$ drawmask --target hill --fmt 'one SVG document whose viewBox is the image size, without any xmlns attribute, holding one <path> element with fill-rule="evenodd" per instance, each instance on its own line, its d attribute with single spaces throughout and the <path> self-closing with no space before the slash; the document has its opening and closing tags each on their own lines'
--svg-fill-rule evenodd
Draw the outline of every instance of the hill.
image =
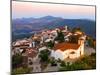
<svg viewBox="0 0 100 75">
<path fill-rule="evenodd" d="M 57 27 L 61 27 L 66 25 L 70 27 L 72 29 L 74 27 L 80 27 L 86 34 L 91 36 L 95 38 L 96 36 L 96 22 L 91 20 L 83 19 L 66 19 L 59 17 L 47 16 L 43 16 L 45 17 L 37 18 L 25 18 L 13 19 L 12 22 L 12 27 L 13 39 L 19 39 L 20 37 L 23 38 L 26 36 L 29 36 L 27 37 L 32 36 L 30 35 L 36 33 L 34 32 L 39 32 L 44 29 L 52 29 Z"/>
</svg>

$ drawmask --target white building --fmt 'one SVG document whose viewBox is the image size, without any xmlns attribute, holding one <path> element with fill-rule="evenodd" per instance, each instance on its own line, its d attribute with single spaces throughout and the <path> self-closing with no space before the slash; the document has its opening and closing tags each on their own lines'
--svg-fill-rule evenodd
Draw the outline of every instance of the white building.
<svg viewBox="0 0 100 75">
<path fill-rule="evenodd" d="M 65 42 L 61 43 L 55 45 L 53 50 L 51 52 L 51 57 L 54 57 L 55 59 L 59 59 L 63 60 L 67 58 L 68 58 L 72 59 L 77 58 L 83 55 L 84 55 L 84 41 L 85 40 L 82 39 L 78 40 L 78 44 L 69 43 Z"/>
<path fill-rule="evenodd" d="M 31 43 L 30 41 L 29 47 L 35 47 L 35 42 L 33 40 Z"/>
</svg>

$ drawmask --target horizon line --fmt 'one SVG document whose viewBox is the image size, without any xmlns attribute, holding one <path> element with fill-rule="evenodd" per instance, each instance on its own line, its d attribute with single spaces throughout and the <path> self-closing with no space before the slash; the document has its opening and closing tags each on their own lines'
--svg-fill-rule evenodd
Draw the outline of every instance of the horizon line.
<svg viewBox="0 0 100 75">
<path fill-rule="evenodd" d="M 79 19 L 86 20 L 90 20 L 95 21 L 96 19 L 83 18 L 66 18 L 58 16 L 56 16 L 46 15 L 46 16 L 34 17 L 23 17 L 13 18 L 12 16 L 12 20 L 17 19 L 22 19 L 26 18 L 24 19 L 32 18 L 37 19 L 49 16 L 52 17 L 65 19 Z"/>
</svg>

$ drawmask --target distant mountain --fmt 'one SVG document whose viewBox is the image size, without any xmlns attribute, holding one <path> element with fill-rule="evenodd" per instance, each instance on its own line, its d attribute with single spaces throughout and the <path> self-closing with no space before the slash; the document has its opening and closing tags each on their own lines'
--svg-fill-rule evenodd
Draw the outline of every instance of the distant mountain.
<svg viewBox="0 0 100 75">
<path fill-rule="evenodd" d="M 59 19 L 63 19 L 60 17 L 56 17 L 50 16 L 47 16 L 39 18 L 42 20 L 42 19 L 47 20 L 52 20 Z"/>
<path fill-rule="evenodd" d="M 86 33 L 91 36 L 95 38 L 96 34 L 95 34 L 96 32 L 95 28 L 96 29 L 95 21 L 83 19 L 65 19 L 60 17 L 46 16 L 45 17 L 37 18 L 25 18 L 13 19 L 12 22 L 12 28 L 13 36 L 22 35 L 20 36 L 24 35 L 28 35 L 31 34 L 35 32 L 38 32 L 42 30 L 47 28 L 48 29 L 52 29 L 58 27 L 65 26 L 66 25 L 70 27 L 71 28 L 75 27 L 79 27 Z"/>
</svg>

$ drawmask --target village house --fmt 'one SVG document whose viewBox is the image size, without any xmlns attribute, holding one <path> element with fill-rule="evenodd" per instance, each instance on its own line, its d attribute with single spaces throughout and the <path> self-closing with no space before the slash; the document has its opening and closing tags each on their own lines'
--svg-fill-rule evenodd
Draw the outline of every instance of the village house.
<svg viewBox="0 0 100 75">
<path fill-rule="evenodd" d="M 78 44 L 74 43 L 70 43 L 66 42 L 55 44 L 55 45 L 52 51 L 51 52 L 51 57 L 54 57 L 55 59 L 59 59 L 63 60 L 67 58 L 72 59 L 78 58 L 79 57 L 83 55 L 84 55 L 84 42 L 85 40 L 81 38 L 78 40 Z"/>
<path fill-rule="evenodd" d="M 27 46 L 28 48 L 30 43 L 28 39 L 24 39 L 22 40 L 17 40 L 17 41 L 13 43 L 12 48 L 12 55 L 19 54 L 23 51 L 23 49 L 27 48 Z"/>
</svg>

